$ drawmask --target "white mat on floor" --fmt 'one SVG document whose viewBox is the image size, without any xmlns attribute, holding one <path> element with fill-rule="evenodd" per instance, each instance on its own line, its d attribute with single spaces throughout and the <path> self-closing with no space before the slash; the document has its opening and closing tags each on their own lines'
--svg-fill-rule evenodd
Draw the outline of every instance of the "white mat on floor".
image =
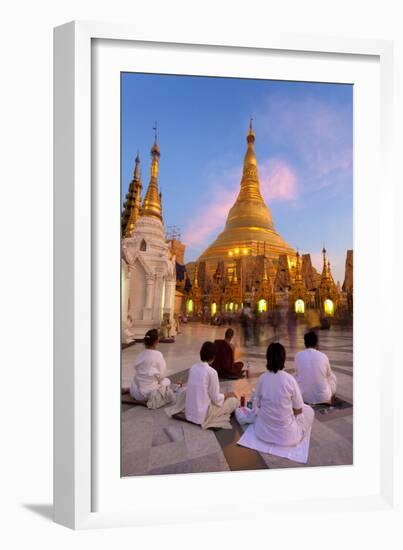
<svg viewBox="0 0 403 550">
<path fill-rule="evenodd" d="M 300 463 L 307 463 L 308 460 L 311 430 L 309 430 L 302 441 L 297 446 L 283 446 L 267 443 L 260 439 L 256 436 L 253 424 L 250 424 L 240 439 L 237 444 L 263 453 L 267 453 L 288 459 Z"/>
</svg>

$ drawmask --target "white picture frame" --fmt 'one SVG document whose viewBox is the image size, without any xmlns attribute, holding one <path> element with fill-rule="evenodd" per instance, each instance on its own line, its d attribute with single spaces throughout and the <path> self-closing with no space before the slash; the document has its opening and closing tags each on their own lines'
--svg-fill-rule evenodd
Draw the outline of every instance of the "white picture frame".
<svg viewBox="0 0 403 550">
<path fill-rule="evenodd" d="M 206 28 L 199 40 L 186 36 L 186 29 L 179 35 L 149 36 L 130 25 L 84 22 L 72 22 L 55 29 L 54 41 L 55 187 L 55 261 L 54 480 L 54 521 L 72 528 L 136 525 L 185 521 L 245 517 L 245 509 L 234 502 L 232 485 L 242 492 L 249 490 L 260 506 L 261 515 L 275 503 L 275 514 L 295 513 L 305 495 L 304 509 L 316 514 L 326 502 L 327 509 L 376 510 L 393 508 L 394 454 L 393 427 L 394 405 L 385 383 L 378 384 L 378 346 L 369 352 L 361 343 L 376 336 L 374 330 L 367 325 L 364 297 L 377 284 L 381 290 L 372 294 L 376 310 L 390 311 L 387 293 L 392 281 L 392 273 L 380 269 L 381 262 L 393 254 L 393 242 L 388 236 L 393 230 L 392 136 L 393 106 L 393 44 L 387 41 L 305 36 L 269 35 L 231 36 L 230 30 L 222 37 L 212 36 Z M 372 273 L 362 278 L 354 297 L 360 328 L 355 333 L 355 362 L 366 361 L 373 376 L 370 381 L 355 373 L 355 384 L 365 384 L 366 395 L 379 398 L 372 413 L 369 400 L 355 392 L 355 465 L 350 467 L 321 468 L 271 472 L 270 495 L 257 495 L 262 472 L 175 476 L 117 479 L 116 458 L 120 450 L 117 417 L 120 405 L 119 365 L 115 363 L 119 346 L 120 323 L 109 327 L 107 349 L 99 350 L 105 312 L 116 311 L 116 299 L 104 300 L 105 281 L 112 281 L 119 269 L 119 262 L 109 270 L 102 262 L 113 257 L 117 234 L 100 229 L 99 218 L 106 219 L 106 205 L 114 204 L 111 193 L 118 195 L 119 181 L 98 191 L 98 178 L 116 175 L 116 147 L 112 147 L 111 171 L 100 171 L 93 157 L 94 147 L 103 150 L 104 122 L 98 122 L 99 101 L 115 101 L 113 108 L 116 116 L 116 88 L 107 86 L 109 73 L 95 74 L 100 62 L 107 71 L 127 70 L 130 63 L 138 64 L 138 71 L 178 71 L 173 51 L 192 55 L 211 69 L 205 74 L 236 73 L 230 62 L 216 69 L 210 59 L 235 54 L 255 59 L 249 75 L 259 72 L 257 57 L 272 55 L 273 66 L 280 57 L 282 66 L 292 56 L 315 63 L 318 56 L 323 57 L 318 66 L 323 79 L 339 66 L 354 76 L 355 67 L 345 69 L 352 59 L 362 66 L 362 81 L 351 78 L 358 88 L 360 101 L 355 104 L 357 136 L 354 175 L 360 201 L 355 196 L 355 246 L 359 244 L 355 268 L 362 276 L 371 254 L 376 263 Z M 373 463 L 363 463 L 371 441 L 357 429 L 363 426 L 363 414 L 369 418 L 377 435 Z M 226 494 L 233 507 L 214 506 L 202 491 L 212 483 Z M 172 496 L 169 506 L 160 506 L 146 497 L 157 484 L 163 483 Z M 135 489 L 143 495 L 142 503 L 134 504 L 123 500 L 122 483 Z M 395 359 L 392 348 L 385 352 L 383 369 L 390 385 Z M 285 477 L 293 478 L 295 494 L 277 498 Z M 111 377 L 99 376 L 99 365 L 110 357 Z M 97 47 L 103 40 L 114 45 L 115 52 L 104 54 Z M 326 497 L 322 487 L 327 480 L 339 488 Z M 195 491 L 200 495 L 197 503 L 183 502 L 183 497 Z M 294 65 L 294 79 L 308 79 L 300 66 Z M 125 55 L 131 45 L 140 47 L 148 54 L 142 58 L 138 51 Z M 169 51 L 169 57 L 153 56 L 153 49 Z M 367 211 L 378 213 L 373 223 L 368 225 Z M 102 96 L 94 100 L 97 83 L 102 85 Z M 375 111 L 365 123 L 363 113 L 372 107 Z M 379 194 L 379 178 L 383 173 L 383 191 Z M 116 118 L 106 123 L 116 130 Z M 370 483 L 370 468 L 377 468 Z M 369 151 L 368 166 L 362 160 Z M 112 216 L 121 213 L 112 206 Z M 386 326 L 377 329 L 386 336 Z M 316 489 L 307 495 L 307 485 Z M 102 237 L 102 251 L 100 260 L 99 241 Z M 366 223 L 368 239 L 363 235 Z M 370 132 L 362 131 L 366 123 Z"/>
</svg>

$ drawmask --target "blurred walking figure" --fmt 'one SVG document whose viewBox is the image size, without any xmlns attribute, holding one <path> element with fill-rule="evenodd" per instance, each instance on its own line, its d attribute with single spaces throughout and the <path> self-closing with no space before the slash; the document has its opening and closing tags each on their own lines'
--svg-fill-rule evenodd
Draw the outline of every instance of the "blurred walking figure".
<svg viewBox="0 0 403 550">
<path fill-rule="evenodd" d="M 297 353 L 295 357 L 295 363 L 296 379 L 299 385 L 305 403 L 313 404 L 332 403 L 335 401 L 336 386 L 337 381 L 336 377 L 331 368 L 327 355 L 317 350 L 318 341 L 318 337 L 315 332 L 311 331 L 304 335 L 305 350 Z"/>
<path fill-rule="evenodd" d="M 321 324 L 320 319 L 320 317 L 318 313 L 315 309 L 307 309 L 305 315 L 306 324 L 307 328 L 308 331 L 315 330 L 319 329 Z"/>
<path fill-rule="evenodd" d="M 244 307 L 241 312 L 240 319 L 242 329 L 244 344 L 246 346 L 250 345 L 251 341 L 252 331 L 252 313 L 249 302 Z"/>
<path fill-rule="evenodd" d="M 297 322 L 297 318 L 296 314 L 294 310 L 288 310 L 287 315 L 287 328 L 289 340 L 290 349 L 295 352 L 296 346 L 296 336 Z"/>
<path fill-rule="evenodd" d="M 280 333 L 280 329 L 282 318 L 281 313 L 278 307 L 279 306 L 275 306 L 272 313 L 271 322 L 273 330 L 273 342 L 277 341 Z"/>
<path fill-rule="evenodd" d="M 253 327 L 254 345 L 259 346 L 261 342 L 262 338 L 262 329 L 264 321 L 264 318 L 263 313 L 255 313 L 253 317 Z"/>
</svg>

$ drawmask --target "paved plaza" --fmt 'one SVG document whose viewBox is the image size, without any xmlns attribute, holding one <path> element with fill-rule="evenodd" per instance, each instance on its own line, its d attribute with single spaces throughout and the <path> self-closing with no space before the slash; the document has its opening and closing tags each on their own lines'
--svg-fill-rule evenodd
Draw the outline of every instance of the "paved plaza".
<svg viewBox="0 0 403 550">
<path fill-rule="evenodd" d="M 240 447 L 236 443 L 244 431 L 233 418 L 233 430 L 204 430 L 192 424 L 169 418 L 163 409 L 149 410 L 141 406 L 122 405 L 122 476 L 139 475 L 170 474 L 317 466 L 342 465 L 351 465 L 353 461 L 353 350 L 352 329 L 333 326 L 328 330 L 319 330 L 319 349 L 328 355 L 333 370 L 337 377 L 337 395 L 349 404 L 343 409 L 316 410 L 312 429 L 308 462 L 304 465 L 286 459 Z M 223 338 L 226 327 L 218 327 L 197 323 L 183 324 L 174 344 L 159 344 L 159 349 L 166 359 L 169 377 L 174 381 L 181 379 L 186 382 L 188 369 L 199 360 L 199 351 L 203 341 Z M 235 391 L 248 397 L 256 385 L 258 376 L 265 371 L 265 350 L 274 336 L 268 327 L 260 344 L 240 348 L 241 360 L 249 362 L 251 375 L 248 379 L 220 382 L 222 391 Z M 275 339 L 285 345 L 287 352 L 286 371 L 293 373 L 294 354 L 304 348 L 303 337 L 306 328 L 299 324 L 295 338 L 290 339 L 285 327 Z M 135 356 L 145 347 L 140 343 L 122 350 L 122 387 L 129 387 L 133 374 L 132 366 Z M 241 341 L 240 329 L 234 324 L 235 341 Z"/>
</svg>

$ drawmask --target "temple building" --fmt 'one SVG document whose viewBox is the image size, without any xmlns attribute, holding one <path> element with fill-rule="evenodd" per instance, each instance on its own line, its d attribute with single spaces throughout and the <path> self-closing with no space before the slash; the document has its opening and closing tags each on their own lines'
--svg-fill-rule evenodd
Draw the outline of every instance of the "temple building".
<svg viewBox="0 0 403 550">
<path fill-rule="evenodd" d="M 122 340 L 125 344 L 142 337 L 149 328 L 159 328 L 162 337 L 175 336 L 175 316 L 184 313 L 193 318 L 207 320 L 216 317 L 237 315 L 246 304 L 262 315 L 269 314 L 276 308 L 293 311 L 300 317 L 307 316 L 311 310 L 316 310 L 320 317 L 340 317 L 353 314 L 353 250 L 347 251 L 345 279 L 342 287 L 334 282 L 327 253 L 323 247 L 323 266 L 321 274 L 313 267 L 309 253 L 300 254 L 285 241 L 276 230 L 270 210 L 261 195 L 257 161 L 254 148 L 255 135 L 251 122 L 246 139 L 247 144 L 238 196 L 228 214 L 224 229 L 196 261 L 185 264 L 185 246 L 181 241 L 179 229 L 175 226 L 164 227 L 162 212 L 162 198 L 158 186 L 160 152 L 156 136 L 151 152 L 151 176 L 143 201 L 139 154 L 135 159 L 134 173 L 127 192 L 121 218 L 122 250 Z"/>
<path fill-rule="evenodd" d="M 303 316 L 307 309 L 317 309 L 321 316 L 334 316 L 340 309 L 347 309 L 347 293 L 352 298 L 352 290 L 344 293 L 334 282 L 324 248 L 323 253 L 324 263 L 322 273 L 318 273 L 312 265 L 310 254 L 299 255 L 276 231 L 271 212 L 261 195 L 257 161 L 254 148 L 255 134 L 250 122 L 239 193 L 235 202 L 228 214 L 224 229 L 215 240 L 200 256 L 197 261 L 186 264 L 190 284 L 187 295 L 185 311 L 188 315 L 205 318 L 236 313 L 248 302 L 258 313 L 269 312 L 277 307 L 290 309 Z M 345 282 L 346 289 L 352 287 L 352 283 Z"/>
<path fill-rule="evenodd" d="M 295 251 L 280 236 L 275 229 L 270 210 L 265 203 L 260 191 L 257 161 L 254 149 L 255 136 L 251 122 L 247 138 L 247 150 L 244 158 L 243 171 L 238 197 L 229 212 L 224 230 L 217 238 L 201 255 L 198 262 L 206 262 L 207 271 L 211 271 L 212 266 L 223 260 L 227 265 L 238 257 L 262 254 L 268 259 L 276 262 L 279 256 L 283 253 L 295 259 Z"/>
<path fill-rule="evenodd" d="M 144 198 L 141 203 L 141 184 L 139 170 L 140 158 L 136 156 L 134 175 L 127 194 L 122 215 L 122 249 L 121 260 L 122 286 L 122 342 L 128 343 L 136 339 L 142 339 L 147 330 L 154 328 L 158 329 L 165 326 L 168 332 L 167 336 L 175 336 L 174 310 L 176 279 L 175 256 L 172 252 L 170 245 L 166 242 L 162 214 L 162 198 L 158 188 L 158 177 L 160 153 L 156 137 L 151 152 L 152 161 L 150 181 Z"/>
</svg>

